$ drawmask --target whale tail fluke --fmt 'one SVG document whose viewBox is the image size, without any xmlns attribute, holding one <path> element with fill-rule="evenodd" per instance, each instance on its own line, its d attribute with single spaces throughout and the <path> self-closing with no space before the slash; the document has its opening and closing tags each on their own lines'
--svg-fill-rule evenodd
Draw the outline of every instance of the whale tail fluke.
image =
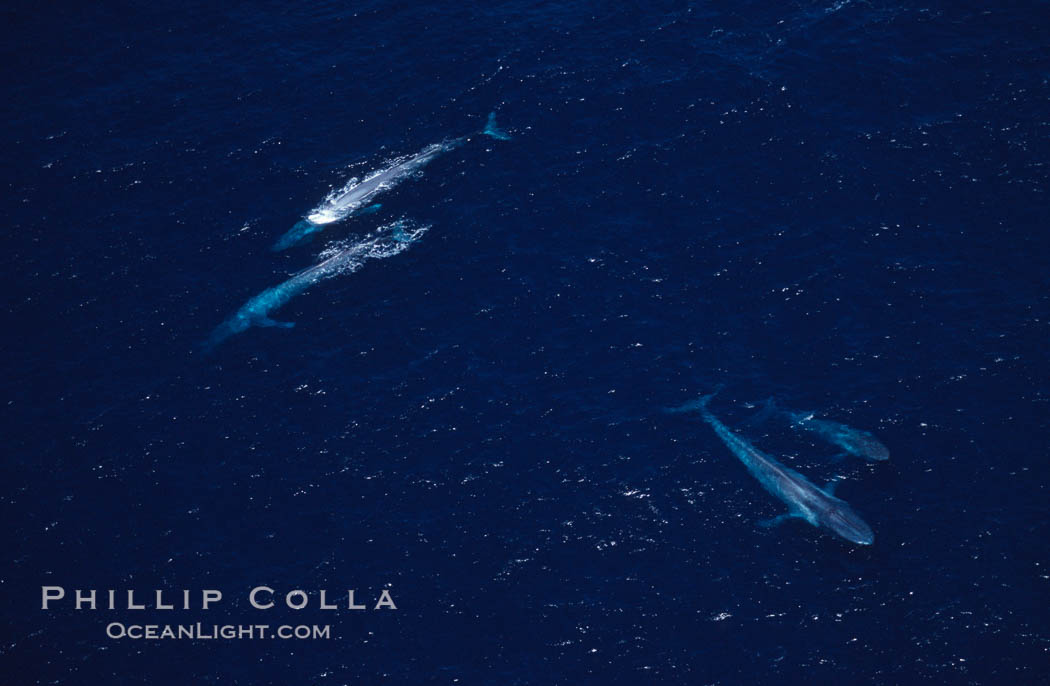
<svg viewBox="0 0 1050 686">
<path fill-rule="evenodd" d="M 764 401 L 761 407 L 746 423 L 751 426 L 757 426 L 762 424 L 781 413 L 781 408 L 777 405 L 773 396 L 771 396 Z"/>
<path fill-rule="evenodd" d="M 669 413 L 700 412 L 707 414 L 709 402 L 721 391 L 723 386 L 720 384 L 714 391 L 706 395 L 702 395 L 697 399 L 687 402 L 682 405 L 675 407 L 666 408 L 665 411 Z"/>
<path fill-rule="evenodd" d="M 497 140 L 506 141 L 511 140 L 512 137 L 497 125 L 495 112 L 491 112 L 488 117 L 487 122 L 482 132 L 482 134 L 493 138 Z"/>
</svg>

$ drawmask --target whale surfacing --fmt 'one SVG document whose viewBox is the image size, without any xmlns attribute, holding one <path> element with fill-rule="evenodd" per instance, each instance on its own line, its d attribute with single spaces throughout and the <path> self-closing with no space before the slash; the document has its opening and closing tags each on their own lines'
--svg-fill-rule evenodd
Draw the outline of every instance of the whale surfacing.
<svg viewBox="0 0 1050 686">
<path fill-rule="evenodd" d="M 766 401 L 764 407 L 752 421 L 756 422 L 773 415 L 783 416 L 789 421 L 792 428 L 811 432 L 828 442 L 841 448 L 844 452 L 869 461 L 884 461 L 889 459 L 890 453 L 887 447 L 870 432 L 852 427 L 841 423 L 819 418 L 812 412 L 798 412 L 780 408 L 772 397 Z"/>
<path fill-rule="evenodd" d="M 428 230 L 427 226 L 413 227 L 404 221 L 398 221 L 381 228 L 357 241 L 340 245 L 323 253 L 321 261 L 299 272 L 278 285 L 266 289 L 250 299 L 230 317 L 216 328 L 204 345 L 205 351 L 210 351 L 225 340 L 254 326 L 292 328 L 295 323 L 275 321 L 270 314 L 322 280 L 345 273 L 356 272 L 368 259 L 380 259 L 399 254 L 405 250 Z"/>
<path fill-rule="evenodd" d="M 417 153 L 392 160 L 384 167 L 368 175 L 362 180 L 353 177 L 341 190 L 332 192 L 304 218 L 287 231 L 271 248 L 275 251 L 281 251 L 300 244 L 312 235 L 323 230 L 329 225 L 351 217 L 377 210 L 379 205 L 367 206 L 376 196 L 395 187 L 403 181 L 418 172 L 430 162 L 444 153 L 454 150 L 470 140 L 469 135 L 428 145 Z M 500 141 L 511 140 L 510 136 L 496 125 L 495 113 L 491 113 L 481 134 Z"/>
<path fill-rule="evenodd" d="M 871 545 L 874 541 L 874 533 L 866 522 L 844 501 L 832 495 L 833 483 L 824 489 L 818 488 L 801 474 L 785 466 L 771 456 L 762 452 L 726 426 L 709 411 L 708 404 L 714 393 L 669 411 L 675 412 L 698 411 L 722 441 L 766 490 L 788 506 L 788 513 L 775 518 L 769 524 L 775 524 L 791 518 L 803 519 L 815 527 L 828 529 L 840 537 L 857 545 Z"/>
<path fill-rule="evenodd" d="M 882 443 L 870 432 L 858 429 L 836 422 L 817 418 L 811 413 L 801 413 L 787 412 L 786 414 L 792 421 L 792 426 L 796 428 L 811 431 L 850 454 L 871 461 L 884 461 L 889 459 L 890 454 L 888 448 Z"/>
</svg>

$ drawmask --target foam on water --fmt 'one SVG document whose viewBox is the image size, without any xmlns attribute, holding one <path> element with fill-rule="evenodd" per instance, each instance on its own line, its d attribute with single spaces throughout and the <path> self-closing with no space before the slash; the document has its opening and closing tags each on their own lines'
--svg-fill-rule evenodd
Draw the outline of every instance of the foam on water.
<svg viewBox="0 0 1050 686">
<path fill-rule="evenodd" d="M 362 179 L 358 177 L 352 177 L 341 187 L 337 189 L 333 188 L 318 205 L 311 209 L 305 218 L 310 222 L 317 225 L 322 225 L 336 222 L 346 218 L 363 204 L 362 202 L 341 206 L 337 203 L 337 199 L 349 193 L 362 183 Z M 368 178 L 373 177 L 392 167 L 396 163 L 392 163 L 372 174 Z"/>
<path fill-rule="evenodd" d="M 429 225 L 415 226 L 407 220 L 401 219 L 380 227 L 376 231 L 361 238 L 333 242 L 318 255 L 321 262 L 305 271 L 323 268 L 316 280 L 343 273 L 351 273 L 358 270 L 366 260 L 388 258 L 403 252 L 429 230 Z"/>
</svg>

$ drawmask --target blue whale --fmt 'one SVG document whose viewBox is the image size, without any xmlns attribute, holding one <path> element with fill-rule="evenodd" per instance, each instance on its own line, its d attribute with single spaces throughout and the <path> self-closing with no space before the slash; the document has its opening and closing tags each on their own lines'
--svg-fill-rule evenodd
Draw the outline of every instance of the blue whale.
<svg viewBox="0 0 1050 686">
<path fill-rule="evenodd" d="M 772 414 L 781 414 L 790 421 L 792 428 L 808 431 L 839 447 L 847 453 L 871 461 L 884 461 L 889 459 L 890 454 L 888 448 L 871 433 L 836 422 L 817 418 L 813 412 L 796 412 L 779 408 L 771 398 L 756 419 L 762 419 Z"/>
<path fill-rule="evenodd" d="M 396 159 L 385 167 L 360 180 L 354 179 L 340 192 L 331 196 L 283 235 L 271 248 L 275 251 L 281 251 L 304 242 L 310 236 L 323 230 L 328 225 L 355 215 L 360 215 L 378 209 L 377 205 L 366 206 L 378 195 L 397 186 L 400 182 L 411 176 L 441 154 L 454 150 L 470 140 L 469 135 L 429 145 L 416 154 Z M 510 140 L 510 136 L 496 125 L 495 114 L 491 113 L 481 134 L 499 140 Z"/>
<path fill-rule="evenodd" d="M 427 231 L 427 227 L 409 228 L 404 221 L 398 221 L 348 245 L 340 246 L 316 264 L 294 275 L 278 285 L 268 288 L 250 299 L 230 317 L 216 328 L 204 345 L 205 351 L 210 351 L 225 340 L 254 326 L 292 328 L 295 323 L 276 321 L 270 316 L 273 312 L 320 281 L 344 273 L 356 271 L 369 259 L 380 259 L 398 254 L 406 249 Z"/>
<path fill-rule="evenodd" d="M 800 518 L 819 528 L 826 528 L 846 540 L 858 545 L 871 545 L 874 541 L 874 532 L 847 503 L 832 494 L 833 483 L 824 489 L 818 488 L 801 474 L 785 466 L 769 455 L 763 453 L 718 420 L 707 408 L 713 393 L 669 411 L 676 412 L 699 411 L 704 420 L 712 427 L 717 435 L 766 490 L 788 506 L 788 513 L 773 519 L 768 524 L 775 524 L 791 518 Z"/>
</svg>

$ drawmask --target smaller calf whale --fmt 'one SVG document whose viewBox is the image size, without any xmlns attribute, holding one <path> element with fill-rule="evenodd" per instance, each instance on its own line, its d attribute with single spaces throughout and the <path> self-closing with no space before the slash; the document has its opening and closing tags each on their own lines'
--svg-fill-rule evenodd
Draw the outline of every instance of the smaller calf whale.
<svg viewBox="0 0 1050 686">
<path fill-rule="evenodd" d="M 779 414 L 787 418 L 795 429 L 808 431 L 841 448 L 847 453 L 871 461 L 884 461 L 889 459 L 889 449 L 870 432 L 858 429 L 833 421 L 816 418 L 815 413 L 796 412 L 780 408 L 770 398 L 759 415 L 761 419 L 773 414 Z"/>
<path fill-rule="evenodd" d="M 369 175 L 362 180 L 352 179 L 340 192 L 332 194 L 308 215 L 293 226 L 273 245 L 272 250 L 281 251 L 304 242 L 310 236 L 323 230 L 328 225 L 356 215 L 361 215 L 378 209 L 379 205 L 365 206 L 376 196 L 395 187 L 403 180 L 411 176 L 441 154 L 456 149 L 471 139 L 469 135 L 428 145 L 418 153 L 393 160 L 385 167 Z M 502 141 L 510 140 L 510 136 L 496 125 L 495 113 L 491 113 L 481 134 Z"/>
<path fill-rule="evenodd" d="M 668 411 L 675 412 L 698 411 L 723 442 L 767 491 L 786 504 L 789 512 L 770 521 L 776 523 L 792 518 L 800 518 L 819 528 L 826 528 L 846 540 L 859 545 L 871 545 L 874 541 L 874 532 L 847 503 L 832 494 L 834 483 L 824 489 L 820 489 L 799 473 L 785 466 L 771 456 L 760 451 L 721 422 L 709 411 L 708 404 L 714 393 Z"/>
</svg>

